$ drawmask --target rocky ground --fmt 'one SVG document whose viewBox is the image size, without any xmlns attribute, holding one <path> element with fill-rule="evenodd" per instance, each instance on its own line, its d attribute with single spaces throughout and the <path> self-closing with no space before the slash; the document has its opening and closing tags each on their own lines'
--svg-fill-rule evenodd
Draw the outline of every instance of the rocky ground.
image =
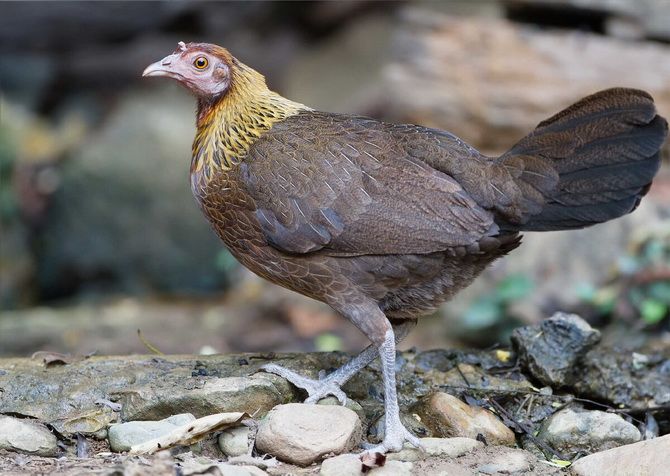
<svg viewBox="0 0 670 476">
<path fill-rule="evenodd" d="M 316 378 L 319 369 L 334 369 L 348 358 L 342 353 L 187 356 L 70 357 L 42 352 L 31 359 L 0 359 L 0 470 L 5 474 L 45 473 L 56 474 L 324 474 L 328 475 L 433 474 L 601 474 L 614 463 L 624 472 L 607 474 L 663 474 L 662 458 L 670 448 L 670 343 L 656 340 L 639 349 L 612 348 L 600 341 L 600 334 L 575 315 L 558 314 L 540 324 L 519 329 L 514 333 L 513 348 L 482 351 L 406 351 L 398 354 L 399 396 L 405 424 L 424 441 L 423 451 L 409 447 L 385 457 L 359 454 L 361 441 L 377 442 L 383 437 L 381 375 L 377 364 L 363 371 L 344 387 L 349 399 L 345 408 L 329 397 L 316 406 L 300 404 L 303 392 L 279 377 L 259 371 L 262 365 L 272 361 Z"/>
<path fill-rule="evenodd" d="M 345 353 L 243 353 L 239 351 L 350 350 L 366 345 L 359 333 L 331 311 L 245 275 L 212 234 L 190 196 L 187 173 L 193 127 L 193 101 L 174 86 L 140 81 L 140 70 L 182 40 L 203 39 L 225 45 L 246 62 L 265 73 L 273 89 L 319 109 L 370 115 L 386 120 L 412 122 L 450 130 L 488 154 L 500 154 L 541 121 L 582 96 L 612 85 L 636 87 L 652 92 L 663 115 L 670 115 L 670 9 L 666 0 L 499 0 L 392 3 L 361 1 L 293 4 L 289 3 L 168 2 L 125 4 L 54 3 L 37 8 L 18 2 L 6 5 L 0 18 L 0 75 L 3 79 L 0 155 L 0 188 L 0 307 L 11 308 L 0 316 L 0 474 L 362 474 L 622 474 L 665 474 L 670 447 L 669 230 L 670 171 L 666 161 L 648 196 L 634 214 L 598 227 L 565 233 L 527 235 L 521 248 L 491 269 L 436 316 L 424 319 L 405 344 L 442 350 L 400 352 L 397 357 L 400 401 L 406 425 L 423 439 L 424 453 L 408 448 L 385 459 L 361 458 L 358 443 L 383 437 L 381 372 L 374 364 L 346 385 L 349 406 L 301 406 L 302 392 L 281 379 L 258 371 L 265 362 L 277 362 L 315 377 L 321 368 L 332 370 L 346 359 Z M 602 336 L 578 319 L 565 316 L 537 324 L 556 309 L 573 309 L 604 329 Z M 505 341 L 513 328 L 527 324 L 513 333 L 513 347 L 478 351 L 444 350 L 467 343 L 482 347 Z M 175 447 L 152 454 L 129 454 L 143 442 L 152 446 L 157 437 L 163 448 L 170 437 Z M 109 356 L 147 351 L 138 329 L 163 352 L 189 355 Z"/>
</svg>

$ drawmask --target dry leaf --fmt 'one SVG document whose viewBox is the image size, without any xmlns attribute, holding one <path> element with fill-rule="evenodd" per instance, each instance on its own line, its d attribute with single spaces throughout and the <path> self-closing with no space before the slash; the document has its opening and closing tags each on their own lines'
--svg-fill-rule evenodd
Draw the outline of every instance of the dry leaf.
<svg viewBox="0 0 670 476">
<path fill-rule="evenodd" d="M 235 425 L 241 422 L 244 418 L 248 418 L 249 414 L 238 412 L 232 413 L 221 413 L 210 415 L 200 418 L 178 427 L 169 433 L 160 437 L 131 447 L 129 454 L 149 454 L 176 446 L 187 446 L 196 443 L 213 432 L 221 430 Z"/>
</svg>

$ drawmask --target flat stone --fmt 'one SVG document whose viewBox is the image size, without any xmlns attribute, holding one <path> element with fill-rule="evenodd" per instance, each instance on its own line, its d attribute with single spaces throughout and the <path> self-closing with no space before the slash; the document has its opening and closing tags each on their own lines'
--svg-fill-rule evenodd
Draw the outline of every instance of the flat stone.
<svg viewBox="0 0 670 476">
<path fill-rule="evenodd" d="M 171 432 L 177 427 L 195 420 L 195 417 L 188 412 L 183 414 L 175 415 L 160 421 L 134 421 L 112 425 L 108 431 L 108 437 L 111 449 L 116 452 L 124 452 L 129 451 L 132 446 L 157 438 Z"/>
<path fill-rule="evenodd" d="M 319 475 L 324 476 L 359 476 L 363 474 L 362 469 L 362 463 L 358 454 L 342 454 L 325 460 L 322 462 Z"/>
<path fill-rule="evenodd" d="M 152 384 L 120 393 L 123 405 L 121 415 L 124 420 L 156 420 L 187 411 L 199 418 L 210 414 L 232 412 L 246 412 L 250 414 L 262 415 L 275 406 L 284 402 L 286 398 L 271 379 L 261 373 L 250 377 L 228 377 L 207 379 L 201 386 L 194 388 L 176 388 L 172 386 L 159 386 Z"/>
<path fill-rule="evenodd" d="M 359 444 L 362 436 L 361 421 L 354 411 L 341 406 L 327 405 L 315 405 L 291 403 L 277 406 L 260 422 L 256 440 L 256 447 L 260 452 L 272 455 L 283 461 L 304 466 L 308 465 L 331 453 L 338 454 L 348 452 Z"/>
<path fill-rule="evenodd" d="M 396 460 L 409 462 L 418 461 L 430 456 L 447 457 L 454 458 L 462 456 L 472 451 L 477 448 L 484 447 L 483 443 L 474 439 L 462 437 L 454 437 L 452 438 L 422 438 L 421 442 L 425 451 L 406 443 L 401 451 L 387 454 L 387 460 Z"/>
<path fill-rule="evenodd" d="M 49 422 L 52 427 L 59 433 L 66 436 L 71 436 L 75 434 L 89 435 L 99 439 L 103 439 L 107 437 L 107 430 L 111 423 L 116 421 L 116 414 L 107 406 L 81 411 L 74 410 L 62 418 Z"/>
<path fill-rule="evenodd" d="M 543 384 L 551 386 L 555 388 L 571 384 L 574 380 L 576 364 L 600 339 L 600 332 L 594 329 L 580 317 L 574 314 L 557 313 L 550 318 L 543 321 L 537 325 L 521 327 L 515 330 L 512 334 L 511 340 L 518 354 L 521 365 Z"/>
<path fill-rule="evenodd" d="M 42 456 L 55 456 L 57 452 L 57 437 L 52 433 L 41 423 L 28 419 L 22 419 L 0 415 L 0 449 L 1 449 Z"/>
<path fill-rule="evenodd" d="M 218 463 L 216 464 L 205 464 L 189 465 L 187 469 L 181 473 L 187 476 L 209 474 L 217 474 L 223 476 L 267 476 L 268 473 L 257 467 L 249 465 L 236 465 L 224 463 Z M 218 471 L 214 472 L 215 467 Z"/>
<path fill-rule="evenodd" d="M 420 417 L 422 422 L 436 435 L 443 437 L 462 437 L 475 439 L 479 433 L 484 436 L 488 443 L 511 446 L 515 444 L 515 434 L 501 422 L 497 416 L 485 409 L 468 405 L 452 395 L 442 392 L 438 392 L 428 395 L 419 401 L 414 410 Z"/>
<path fill-rule="evenodd" d="M 240 426 L 224 430 L 218 437 L 218 445 L 221 451 L 226 455 L 230 457 L 238 456 L 250 453 L 251 447 L 250 435 L 251 431 L 247 426 Z"/>
<path fill-rule="evenodd" d="M 611 476 L 657 476 L 668 474 L 668 455 L 670 455 L 670 434 L 665 436 L 618 447 L 590 455 L 580 459 L 571 466 L 572 473 L 578 476 L 606 475 Z"/>
<path fill-rule="evenodd" d="M 504 453 L 496 456 L 489 462 L 477 468 L 478 472 L 486 474 L 494 474 L 499 473 L 508 474 L 529 472 L 532 468 L 532 461 L 534 458 L 531 454 L 526 451 L 517 449 L 509 449 Z"/>
<path fill-rule="evenodd" d="M 595 410 L 591 411 L 575 411 L 571 409 L 566 409 L 558 412 L 543 423 L 538 436 L 544 439 L 552 446 L 567 457 L 572 457 L 584 452 L 593 453 L 636 442 L 642 439 L 639 430 L 633 425 L 627 422 L 618 415 Z"/>
<path fill-rule="evenodd" d="M 386 462 L 383 467 L 374 468 L 365 474 L 371 476 L 412 476 L 412 471 L 413 465 L 411 462 L 407 462 L 397 461 L 392 460 Z"/>
</svg>

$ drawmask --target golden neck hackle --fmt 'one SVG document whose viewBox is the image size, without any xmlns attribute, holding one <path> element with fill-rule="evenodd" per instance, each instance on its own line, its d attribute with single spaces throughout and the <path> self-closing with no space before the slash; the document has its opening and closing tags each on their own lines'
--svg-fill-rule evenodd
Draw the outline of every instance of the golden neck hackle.
<svg viewBox="0 0 670 476">
<path fill-rule="evenodd" d="M 198 172 L 209 178 L 211 173 L 217 170 L 229 170 L 243 160 L 252 144 L 265 132 L 269 130 L 275 123 L 309 108 L 301 104 L 291 101 L 268 89 L 263 76 L 259 73 L 243 64 L 237 62 L 232 70 L 231 87 L 226 94 L 213 105 L 199 105 L 196 135 L 193 144 L 193 156 L 191 166 L 191 173 Z"/>
</svg>

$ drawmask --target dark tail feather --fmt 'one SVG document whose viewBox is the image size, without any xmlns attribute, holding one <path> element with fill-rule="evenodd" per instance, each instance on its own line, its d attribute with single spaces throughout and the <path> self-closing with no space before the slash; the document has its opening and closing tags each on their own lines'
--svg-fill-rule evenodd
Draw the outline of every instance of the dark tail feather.
<svg viewBox="0 0 670 476">
<path fill-rule="evenodd" d="M 519 142 L 508 152 L 496 160 L 516 182 L 521 197 L 514 206 L 499 210 L 497 221 L 503 231 L 542 231 L 581 228 L 610 220 L 633 211 L 647 192 L 660 165 L 660 150 L 668 131 L 667 121 L 656 114 L 652 97 L 640 90 L 616 88 L 602 91 L 587 97 L 538 125 L 534 131 Z"/>
</svg>

